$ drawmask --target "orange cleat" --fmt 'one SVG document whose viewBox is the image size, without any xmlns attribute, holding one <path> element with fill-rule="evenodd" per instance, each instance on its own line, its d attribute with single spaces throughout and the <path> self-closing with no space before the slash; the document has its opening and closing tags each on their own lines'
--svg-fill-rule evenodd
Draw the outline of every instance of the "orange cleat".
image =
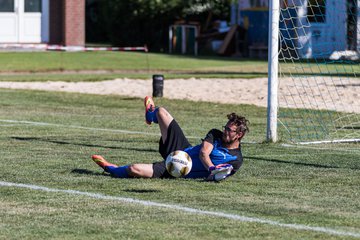
<svg viewBox="0 0 360 240">
<path fill-rule="evenodd" d="M 151 121 L 148 121 L 146 116 L 147 114 L 147 112 L 151 112 L 155 110 L 155 105 L 153 100 L 152 97 L 148 96 L 146 96 L 144 100 L 145 112 L 145 122 L 149 125 L 151 125 Z"/>
<path fill-rule="evenodd" d="M 95 163 L 105 170 L 105 168 L 110 166 L 114 167 L 118 167 L 117 165 L 113 164 L 110 163 L 105 160 L 102 156 L 98 155 L 92 155 L 92 158 Z"/>
</svg>

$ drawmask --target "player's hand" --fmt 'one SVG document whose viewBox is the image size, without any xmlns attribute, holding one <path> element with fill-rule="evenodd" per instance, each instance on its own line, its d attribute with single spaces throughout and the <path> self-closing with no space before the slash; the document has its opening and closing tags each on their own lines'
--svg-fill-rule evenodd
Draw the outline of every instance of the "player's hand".
<svg viewBox="0 0 360 240">
<path fill-rule="evenodd" d="M 220 164 L 216 166 L 212 166 L 208 169 L 210 173 L 210 174 L 207 179 L 207 180 L 212 181 L 219 181 L 223 180 L 230 175 L 233 169 L 233 166 L 230 164 Z"/>
</svg>

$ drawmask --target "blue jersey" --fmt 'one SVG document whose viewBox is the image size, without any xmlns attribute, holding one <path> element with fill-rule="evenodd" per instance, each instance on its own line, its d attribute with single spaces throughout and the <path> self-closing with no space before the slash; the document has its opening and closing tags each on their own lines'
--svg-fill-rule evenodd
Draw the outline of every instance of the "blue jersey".
<svg viewBox="0 0 360 240">
<path fill-rule="evenodd" d="M 222 146 L 222 131 L 215 129 L 211 129 L 203 140 L 208 142 L 213 145 L 213 149 L 210 154 L 210 158 L 213 164 L 216 165 L 227 163 L 233 165 L 234 169 L 232 173 L 233 174 L 239 169 L 243 161 L 240 147 L 236 149 L 227 149 Z M 200 159 L 199 155 L 201 147 L 201 143 L 200 145 L 192 146 L 183 150 L 189 154 L 192 160 L 192 168 L 190 172 L 185 178 L 198 178 L 207 177 L 209 174 L 208 170 L 205 168 Z"/>
</svg>

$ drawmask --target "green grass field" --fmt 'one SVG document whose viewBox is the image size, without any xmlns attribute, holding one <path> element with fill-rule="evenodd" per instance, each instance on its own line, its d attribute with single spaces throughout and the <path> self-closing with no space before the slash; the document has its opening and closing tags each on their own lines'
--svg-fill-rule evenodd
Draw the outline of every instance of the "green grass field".
<svg viewBox="0 0 360 240">
<path fill-rule="evenodd" d="M 156 99 L 157 104 L 164 106 L 171 111 L 193 144 L 199 143 L 201 138 L 213 127 L 220 128 L 224 123 L 226 114 L 235 111 L 248 117 L 251 122 L 251 130 L 242 147 L 245 161 L 239 173 L 223 182 L 213 183 L 200 180 L 126 179 L 115 179 L 103 174 L 90 158 L 91 154 L 101 154 L 115 164 L 128 164 L 136 162 L 150 163 L 161 159 L 157 152 L 158 132 L 157 126 L 147 126 L 143 121 L 143 99 L 114 96 L 11 90 L 0 89 L 0 144 L 2 156 L 0 163 L 0 239 L 329 239 L 360 239 L 360 190 L 360 152 L 358 144 L 320 145 L 309 147 L 284 146 L 280 144 L 250 143 L 265 138 L 266 109 L 247 105 L 213 105 L 210 109 L 208 103 L 170 100 L 160 98 Z"/>
<path fill-rule="evenodd" d="M 146 79 L 151 78 L 151 74 L 164 74 L 167 79 L 200 77 L 205 78 L 248 78 L 267 77 L 268 66 L 266 60 L 254 60 L 225 57 L 218 57 L 214 56 L 202 57 L 151 53 L 133 52 L 0 52 L 0 81 L 88 81 L 97 81 L 118 78 L 135 78 Z M 308 62 L 304 60 L 303 64 L 282 63 L 280 66 L 282 74 L 286 76 L 290 73 L 294 75 L 309 76 L 313 76 L 321 74 L 324 76 L 336 76 L 355 77 L 360 75 L 359 62 L 336 63 L 318 64 L 315 62 Z M 349 76 L 349 72 L 354 73 Z"/>
<path fill-rule="evenodd" d="M 230 58 L 208 57 L 199 57 L 137 52 L 33 52 L 0 52 L 0 81 L 44 81 L 51 80 L 60 81 L 95 81 L 107 79 L 113 79 L 117 77 L 138 78 L 145 79 L 151 77 L 152 74 L 166 74 L 166 79 L 177 78 L 206 77 L 214 78 L 216 77 L 239 78 L 267 77 L 267 61 L 262 61 Z"/>
</svg>

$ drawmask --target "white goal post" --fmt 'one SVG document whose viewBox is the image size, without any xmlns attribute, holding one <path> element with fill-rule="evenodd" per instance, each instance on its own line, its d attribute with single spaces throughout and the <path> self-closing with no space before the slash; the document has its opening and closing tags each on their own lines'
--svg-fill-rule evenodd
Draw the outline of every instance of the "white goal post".
<svg viewBox="0 0 360 240">
<path fill-rule="evenodd" d="M 278 0 L 270 0 L 269 5 L 269 22 L 268 61 L 268 92 L 267 125 L 267 141 L 277 142 L 277 123 L 278 101 L 278 63 L 279 29 L 279 13 L 280 5 Z"/>
<path fill-rule="evenodd" d="M 266 137 L 268 142 L 287 141 L 304 144 L 313 143 L 319 143 L 360 142 L 360 52 L 360 0 L 269 0 L 268 79 L 268 103 L 267 130 Z"/>
</svg>

